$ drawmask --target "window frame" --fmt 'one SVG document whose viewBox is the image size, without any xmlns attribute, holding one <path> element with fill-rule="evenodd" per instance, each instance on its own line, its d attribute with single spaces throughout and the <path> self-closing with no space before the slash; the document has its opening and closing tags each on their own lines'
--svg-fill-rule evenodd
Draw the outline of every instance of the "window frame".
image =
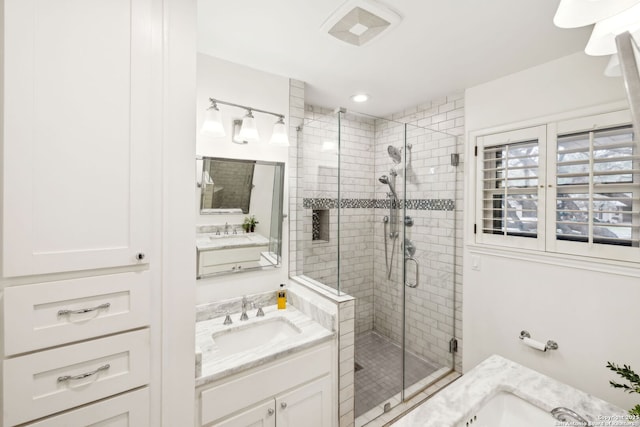
<svg viewBox="0 0 640 427">
<path fill-rule="evenodd" d="M 485 189 L 483 184 L 484 166 L 484 149 L 509 144 L 515 144 L 534 140 L 538 140 L 538 178 L 537 193 L 538 200 L 537 215 L 538 221 L 545 213 L 544 184 L 546 177 L 545 165 L 540 161 L 546 157 L 546 145 L 547 134 L 545 124 L 528 128 L 519 129 L 480 136 L 476 140 L 476 222 L 476 242 L 486 244 L 531 249 L 544 250 L 544 246 L 546 229 L 538 224 L 536 237 L 526 237 L 514 235 L 503 235 L 483 233 L 484 215 L 484 199 Z"/>
<path fill-rule="evenodd" d="M 548 174 L 547 181 L 553 186 L 547 188 L 548 209 L 545 215 L 548 240 L 546 250 L 551 253 L 566 254 L 626 261 L 640 261 L 640 248 L 625 246 L 558 239 L 556 235 L 556 209 L 558 188 L 556 175 L 557 165 L 557 151 L 558 139 L 564 135 L 595 131 L 622 126 L 627 126 L 631 124 L 631 115 L 629 110 L 625 110 L 554 122 L 548 124 L 548 144 L 552 144 L 553 149 L 548 150 L 547 163 Z M 640 174 L 633 174 L 634 182 L 624 185 L 616 185 L 614 192 L 619 193 L 624 192 L 631 193 L 634 201 L 632 211 L 640 211 L 640 201 L 635 200 L 640 198 Z M 640 226 L 640 215 L 632 213 L 632 227 Z M 637 134 L 635 135 L 636 149 L 640 148 Z M 631 238 L 637 238 L 638 231 L 634 230 Z M 633 169 L 638 169 L 636 160 Z M 588 182 L 584 187 L 590 187 Z M 633 154 L 638 155 L 640 151 Z"/>
<path fill-rule="evenodd" d="M 557 156 L 558 138 L 569 134 L 593 131 L 621 126 L 631 125 L 631 114 L 628 109 L 610 112 L 559 120 L 549 120 L 545 123 L 509 130 L 507 125 L 498 132 L 475 134 L 475 163 L 474 240 L 476 244 L 489 245 L 498 248 L 516 248 L 557 255 L 584 256 L 616 261 L 640 261 L 640 248 L 560 239 L 556 237 L 557 183 Z M 483 182 L 484 162 L 484 148 L 532 140 L 537 138 L 539 146 L 538 169 L 538 217 L 537 238 L 514 235 L 498 235 L 483 232 L 484 197 L 485 191 Z M 640 184 L 640 174 L 633 174 L 634 182 L 627 185 L 616 185 L 615 193 L 625 192 L 631 193 L 634 201 L 632 212 L 640 211 Z M 632 227 L 640 226 L 640 214 L 632 214 Z M 640 155 L 640 136 L 635 134 L 636 148 L 633 155 Z M 640 228 L 633 231 L 632 238 L 637 239 Z M 633 169 L 640 169 L 639 161 L 634 160 Z"/>
</svg>

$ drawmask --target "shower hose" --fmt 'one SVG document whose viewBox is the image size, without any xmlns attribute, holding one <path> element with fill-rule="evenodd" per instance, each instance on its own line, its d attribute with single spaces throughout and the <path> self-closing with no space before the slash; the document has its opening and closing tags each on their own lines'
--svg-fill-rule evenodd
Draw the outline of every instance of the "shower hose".
<svg viewBox="0 0 640 427">
<path fill-rule="evenodd" d="M 390 220 L 384 222 L 384 233 L 385 259 L 385 263 L 387 271 L 387 278 L 390 279 L 392 271 L 394 255 L 395 253 L 395 242 L 396 236 L 391 237 L 387 231 L 387 225 Z M 391 258 L 389 263 L 388 250 L 388 239 L 391 239 L 392 245 Z"/>
</svg>

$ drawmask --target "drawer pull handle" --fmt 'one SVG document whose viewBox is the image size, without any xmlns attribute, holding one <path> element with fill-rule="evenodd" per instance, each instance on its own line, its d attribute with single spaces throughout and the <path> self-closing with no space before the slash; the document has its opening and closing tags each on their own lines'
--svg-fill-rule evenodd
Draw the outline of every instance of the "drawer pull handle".
<svg viewBox="0 0 640 427">
<path fill-rule="evenodd" d="M 102 309 L 105 309 L 110 307 L 110 303 L 105 303 L 94 307 L 81 309 L 77 310 L 59 310 L 57 314 L 60 316 L 74 314 L 82 314 Z"/>
<path fill-rule="evenodd" d="M 100 372 L 108 370 L 110 368 L 110 364 L 105 364 L 105 365 L 98 367 L 96 370 L 89 372 L 73 376 L 61 376 L 57 378 L 57 382 L 62 382 L 82 379 L 95 375 Z"/>
</svg>

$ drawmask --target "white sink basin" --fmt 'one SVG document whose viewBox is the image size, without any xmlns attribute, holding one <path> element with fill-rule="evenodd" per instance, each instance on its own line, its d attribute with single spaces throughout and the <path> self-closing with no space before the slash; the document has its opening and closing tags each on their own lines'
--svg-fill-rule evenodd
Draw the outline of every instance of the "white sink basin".
<svg viewBox="0 0 640 427">
<path fill-rule="evenodd" d="M 215 346 L 219 349 L 221 355 L 226 355 L 239 353 L 269 344 L 275 344 L 292 338 L 301 333 L 300 329 L 284 318 L 273 318 L 233 327 L 227 330 L 214 333 L 212 336 Z"/>
</svg>

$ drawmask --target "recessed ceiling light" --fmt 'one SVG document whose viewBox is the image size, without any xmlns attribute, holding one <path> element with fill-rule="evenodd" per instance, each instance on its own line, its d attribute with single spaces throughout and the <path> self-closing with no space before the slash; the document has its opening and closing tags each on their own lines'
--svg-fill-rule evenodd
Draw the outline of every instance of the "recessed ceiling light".
<svg viewBox="0 0 640 427">
<path fill-rule="evenodd" d="M 369 98 L 370 97 L 366 94 L 356 94 L 351 97 L 351 100 L 358 103 L 366 102 Z"/>
</svg>

